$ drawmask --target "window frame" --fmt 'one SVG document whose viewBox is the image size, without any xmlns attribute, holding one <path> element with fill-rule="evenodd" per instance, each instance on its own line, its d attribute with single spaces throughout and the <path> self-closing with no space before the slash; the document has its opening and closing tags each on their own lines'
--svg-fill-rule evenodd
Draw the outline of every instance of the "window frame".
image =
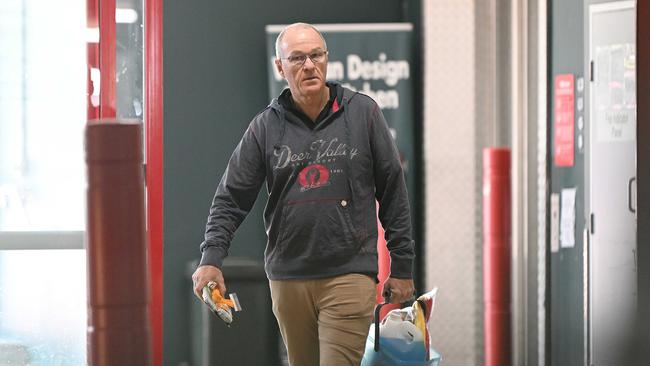
<svg viewBox="0 0 650 366">
<path fill-rule="evenodd" d="M 49 250 L 60 249 L 64 250 L 75 249 L 85 249 L 85 231 L 0 231 L 0 251 L 11 250 Z"/>
</svg>

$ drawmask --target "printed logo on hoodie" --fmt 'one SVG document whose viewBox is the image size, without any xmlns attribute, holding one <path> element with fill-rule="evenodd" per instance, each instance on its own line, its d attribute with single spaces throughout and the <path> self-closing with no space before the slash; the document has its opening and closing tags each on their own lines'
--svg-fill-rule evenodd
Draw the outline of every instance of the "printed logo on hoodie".
<svg viewBox="0 0 650 366">
<path fill-rule="evenodd" d="M 298 181 L 301 186 L 301 193 L 310 189 L 319 188 L 330 184 L 329 180 L 330 172 L 326 167 L 320 164 L 314 164 L 306 167 L 300 172 L 298 177 Z"/>
<path fill-rule="evenodd" d="M 345 158 L 354 159 L 359 153 L 358 148 L 349 148 L 347 144 L 341 143 L 338 137 L 330 139 L 319 139 L 312 142 L 309 146 L 309 151 L 295 152 L 287 145 L 282 145 L 274 151 L 274 155 L 277 160 L 273 167 L 274 170 L 290 167 L 301 169 L 297 180 L 301 187 L 299 192 L 304 192 L 310 190 L 331 185 L 330 179 L 333 174 L 343 173 L 342 168 L 336 168 L 338 158 Z"/>
<path fill-rule="evenodd" d="M 282 145 L 274 151 L 274 155 L 278 160 L 272 169 L 279 169 L 284 168 L 290 165 L 293 166 L 310 163 L 317 163 L 329 159 L 334 159 L 338 157 L 349 156 L 350 160 L 360 153 L 357 148 L 348 149 L 347 143 L 339 143 L 339 139 L 336 137 L 330 140 L 326 140 L 320 139 L 312 142 L 310 146 L 310 151 L 296 153 L 292 151 L 290 146 L 286 145 Z"/>
</svg>

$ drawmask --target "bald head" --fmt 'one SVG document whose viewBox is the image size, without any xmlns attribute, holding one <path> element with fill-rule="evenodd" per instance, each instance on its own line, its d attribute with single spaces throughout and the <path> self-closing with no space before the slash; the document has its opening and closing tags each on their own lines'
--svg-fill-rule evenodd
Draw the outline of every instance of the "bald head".
<svg viewBox="0 0 650 366">
<path fill-rule="evenodd" d="M 281 47 L 282 41 L 285 35 L 289 31 L 305 29 L 310 29 L 314 31 L 321 38 L 323 42 L 324 50 L 327 50 L 326 42 L 324 38 L 320 32 L 313 25 L 306 23 L 302 23 L 294 23 L 287 26 L 282 30 L 276 39 L 275 46 L 276 58 L 280 60 L 282 56 L 281 53 Z"/>
</svg>

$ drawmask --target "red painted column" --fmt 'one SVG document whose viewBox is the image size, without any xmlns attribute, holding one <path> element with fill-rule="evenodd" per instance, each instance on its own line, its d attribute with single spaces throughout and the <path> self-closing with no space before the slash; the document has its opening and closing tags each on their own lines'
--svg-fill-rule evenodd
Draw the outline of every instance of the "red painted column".
<svg viewBox="0 0 650 366">
<path fill-rule="evenodd" d="M 149 256 L 151 292 L 150 306 L 153 354 L 153 366 L 163 366 L 163 211 L 164 207 L 163 202 L 163 0 L 145 0 L 145 62 L 144 66 L 145 80 L 145 109 L 147 178 L 147 215 L 149 247 Z"/>
<path fill-rule="evenodd" d="M 378 219 L 378 239 L 377 243 L 378 265 L 378 275 L 377 275 L 379 282 L 377 286 L 377 290 L 376 299 L 377 303 L 383 303 L 384 301 L 382 293 L 384 283 L 387 280 L 390 273 L 390 255 L 386 245 L 384 237 L 385 232 Z"/>
<path fill-rule="evenodd" d="M 483 248 L 484 278 L 484 288 L 485 366 L 511 366 L 511 286 L 511 207 L 510 150 L 505 148 L 486 148 L 483 152 L 483 232 L 484 244 Z"/>
<path fill-rule="evenodd" d="M 385 238 L 385 232 L 379 219 L 377 217 L 378 233 L 377 249 L 378 259 L 378 278 L 379 282 L 377 285 L 376 300 L 377 304 L 384 303 L 383 291 L 383 287 L 390 274 L 390 264 L 391 262 L 390 255 Z M 380 316 L 382 320 L 390 310 L 400 308 L 400 304 L 388 304 L 390 305 L 383 306 L 380 311 Z M 379 205 L 377 202 L 377 214 L 378 216 Z"/>
<path fill-rule="evenodd" d="M 143 166 L 142 125 L 138 122 L 119 122 L 108 120 L 101 120 L 88 122 L 85 141 L 88 180 L 87 197 L 87 226 L 88 318 L 88 364 L 92 366 L 104 365 L 108 366 L 121 365 L 150 366 L 150 336 L 148 310 L 148 282 L 147 253 L 145 233 L 145 204 Z"/>
</svg>

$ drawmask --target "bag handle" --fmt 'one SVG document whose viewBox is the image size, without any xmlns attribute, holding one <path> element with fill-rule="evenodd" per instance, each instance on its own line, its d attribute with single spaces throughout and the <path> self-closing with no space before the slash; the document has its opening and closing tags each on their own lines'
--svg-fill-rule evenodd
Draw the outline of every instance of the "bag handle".
<svg viewBox="0 0 650 366">
<path fill-rule="evenodd" d="M 390 289 L 386 289 L 382 294 L 384 299 L 384 303 L 378 304 L 376 305 L 374 313 L 375 336 L 374 337 L 374 351 L 378 353 L 380 348 L 379 344 L 379 340 L 380 334 L 379 330 L 380 316 L 380 312 L 382 307 L 390 303 L 391 292 Z"/>
<path fill-rule="evenodd" d="M 384 303 L 378 304 L 376 305 L 374 313 L 374 323 L 375 327 L 374 332 L 375 333 L 374 338 L 374 351 L 379 353 L 380 347 L 379 343 L 380 333 L 379 327 L 380 319 L 380 312 L 382 307 L 390 303 L 391 291 L 390 289 L 386 289 L 382 294 L 384 299 Z M 426 312 L 426 303 L 421 300 L 416 300 L 420 305 L 422 309 Z M 409 301 L 400 304 L 401 307 Z"/>
</svg>

